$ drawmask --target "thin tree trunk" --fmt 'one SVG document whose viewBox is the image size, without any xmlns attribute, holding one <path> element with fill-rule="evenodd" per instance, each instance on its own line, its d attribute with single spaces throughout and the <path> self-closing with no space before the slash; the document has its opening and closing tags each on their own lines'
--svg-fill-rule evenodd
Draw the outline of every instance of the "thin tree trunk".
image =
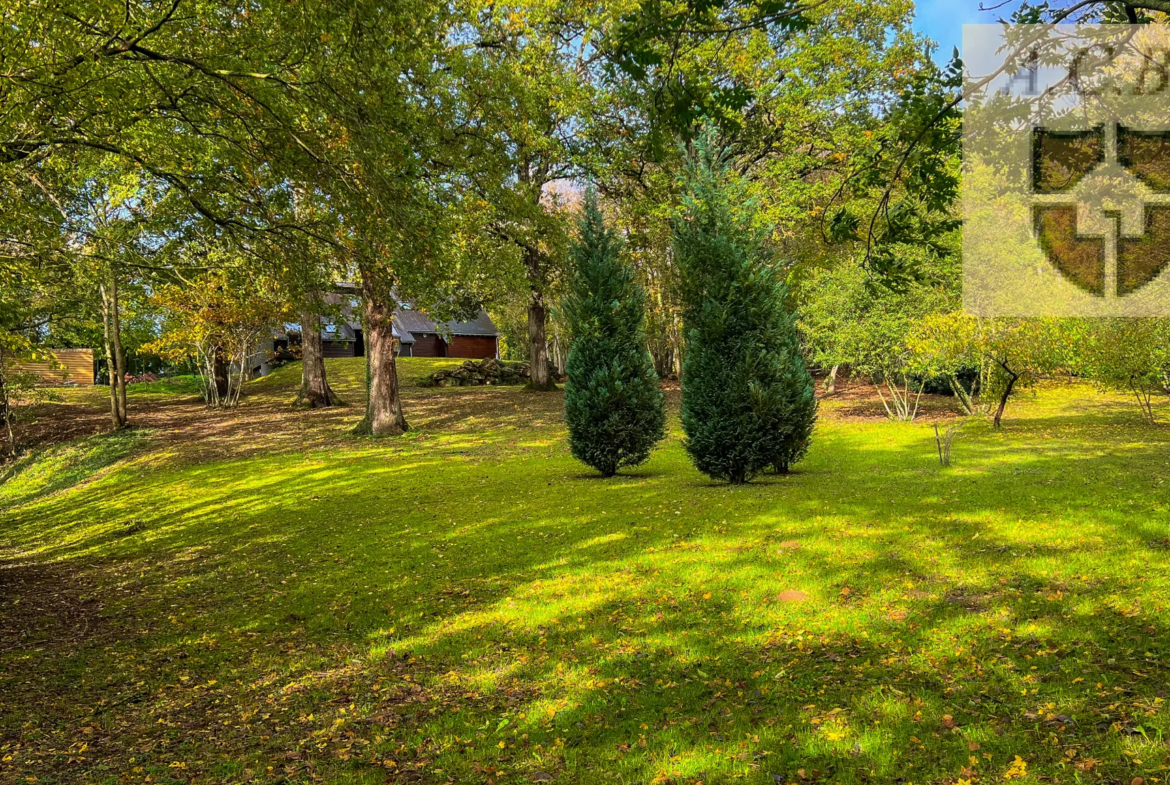
<svg viewBox="0 0 1170 785">
<path fill-rule="evenodd" d="M 113 430 L 118 430 L 124 427 L 123 409 L 119 399 L 119 389 L 118 380 L 119 376 L 114 337 L 114 331 L 112 323 L 113 302 L 110 289 L 104 284 L 99 284 L 99 291 L 103 323 L 103 345 L 106 358 L 109 387 L 109 398 L 111 419 Z"/>
<path fill-rule="evenodd" d="M 951 388 L 955 396 L 959 401 L 962 408 L 967 415 L 973 415 L 975 412 L 975 405 L 971 395 L 963 386 L 957 375 L 952 373 L 948 377 Z"/>
<path fill-rule="evenodd" d="M 835 386 L 840 366 L 839 364 L 835 364 L 832 368 L 826 379 L 824 391 L 826 395 L 831 395 L 835 393 Z"/>
<path fill-rule="evenodd" d="M 16 455 L 16 445 L 11 416 L 11 406 L 9 398 L 5 367 L 6 359 L 0 346 L 0 419 L 4 424 L 7 437 L 7 453 L 11 456 Z"/>
<path fill-rule="evenodd" d="M 357 432 L 374 436 L 387 436 L 400 435 L 409 429 L 402 410 L 393 348 L 393 305 L 388 302 L 389 287 L 379 285 L 373 272 L 362 268 L 362 296 L 366 330 L 366 344 L 369 372 L 369 389 L 366 416 L 357 428 Z"/>
<path fill-rule="evenodd" d="M 1001 424 L 1002 416 L 1006 407 L 1006 404 L 1015 384 L 1020 375 L 1007 371 L 1005 367 L 1005 372 L 1009 373 L 1009 381 L 1002 394 L 996 411 L 994 415 L 993 422 L 994 427 L 998 429 Z"/>
<path fill-rule="evenodd" d="M 307 308 L 301 313 L 302 343 L 302 386 L 295 404 L 303 404 L 309 408 L 319 408 L 344 404 L 333 391 L 327 380 L 323 351 L 323 342 L 321 336 L 321 316 L 314 310 Z"/>
<path fill-rule="evenodd" d="M 1131 391 L 1133 392 L 1144 417 L 1149 424 L 1156 425 L 1156 421 L 1152 407 L 1151 395 L 1147 392 L 1131 377 L 1130 382 Z"/>
<path fill-rule="evenodd" d="M 118 418 L 123 428 L 128 422 L 126 388 L 126 377 L 127 373 L 125 353 L 121 337 L 120 320 L 120 295 L 117 277 L 112 275 L 110 288 L 111 296 L 111 330 L 114 360 L 117 366 L 117 398 Z"/>
</svg>

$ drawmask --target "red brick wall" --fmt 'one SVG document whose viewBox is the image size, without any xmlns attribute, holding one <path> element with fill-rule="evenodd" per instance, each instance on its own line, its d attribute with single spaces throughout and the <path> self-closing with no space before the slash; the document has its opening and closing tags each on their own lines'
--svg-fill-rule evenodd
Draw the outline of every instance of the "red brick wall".
<svg viewBox="0 0 1170 785">
<path fill-rule="evenodd" d="M 479 359 L 495 358 L 497 353 L 497 337 L 473 336 L 460 336 L 456 335 L 449 338 L 447 357 Z"/>
</svg>

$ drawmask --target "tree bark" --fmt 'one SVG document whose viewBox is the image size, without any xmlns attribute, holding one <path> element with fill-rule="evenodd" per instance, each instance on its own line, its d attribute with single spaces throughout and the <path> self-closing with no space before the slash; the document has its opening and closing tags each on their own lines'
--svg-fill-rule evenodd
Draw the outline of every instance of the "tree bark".
<svg viewBox="0 0 1170 785">
<path fill-rule="evenodd" d="M 528 311 L 528 327 L 530 350 L 530 382 L 527 389 L 538 391 L 556 390 L 556 386 L 549 373 L 548 345 L 546 332 L 547 312 L 542 293 L 533 288 Z"/>
<path fill-rule="evenodd" d="M 121 336 L 120 313 L 120 295 L 117 277 L 111 276 L 111 328 L 113 343 L 113 353 L 117 368 L 117 398 L 118 418 L 123 428 L 128 423 L 126 389 L 126 378 L 127 372 L 125 354 Z"/>
<path fill-rule="evenodd" d="M 998 429 L 1001 424 L 1002 416 L 1006 407 L 1006 404 L 1015 384 L 1020 375 L 1007 370 L 1001 363 L 1001 366 L 1008 375 L 1009 380 L 1000 398 L 997 409 L 994 415 L 993 422 L 994 428 Z"/>
<path fill-rule="evenodd" d="M 5 366 L 6 359 L 2 347 L 0 347 L 0 422 L 3 422 L 7 439 L 7 445 L 6 450 L 8 455 L 12 456 L 16 455 L 16 445 L 14 432 L 12 426 L 12 421 Z"/>
<path fill-rule="evenodd" d="M 342 405 L 342 401 L 333 391 L 327 380 L 323 352 L 323 342 L 321 336 L 321 322 L 320 315 L 309 307 L 301 312 L 302 344 L 302 386 L 296 402 L 298 405 L 303 403 L 308 408 L 319 408 Z"/>
<path fill-rule="evenodd" d="M 216 403 L 221 404 L 226 403 L 230 390 L 227 362 L 225 353 L 222 347 L 216 347 L 214 351 L 213 382 L 217 399 Z"/>
<path fill-rule="evenodd" d="M 389 436 L 400 435 L 409 429 L 402 410 L 394 355 L 393 322 L 393 306 L 389 301 L 389 287 L 381 284 L 372 271 L 363 268 L 361 272 L 363 309 L 366 329 L 366 346 L 368 361 L 369 387 L 365 419 L 356 428 L 358 433 L 374 436 Z"/>
<path fill-rule="evenodd" d="M 674 361 L 672 348 L 668 346 L 664 347 L 660 346 L 656 346 L 652 356 L 655 371 L 660 379 L 667 379 L 673 370 Z"/>
<path fill-rule="evenodd" d="M 839 364 L 835 364 L 828 375 L 825 382 L 825 395 L 831 395 L 835 393 L 835 386 L 840 366 Z"/>
<path fill-rule="evenodd" d="M 117 317 L 117 301 L 115 291 L 116 284 L 112 280 L 109 285 L 103 284 L 99 285 L 103 323 L 103 341 L 109 379 L 110 411 L 113 430 L 119 430 L 126 426 L 124 354 L 119 335 L 120 323 Z"/>
<path fill-rule="evenodd" d="M 948 376 L 951 389 L 955 396 L 959 401 L 964 413 L 968 415 L 974 415 L 976 410 L 974 401 L 971 394 L 967 390 L 958 378 L 956 374 L 953 373 Z"/>
</svg>

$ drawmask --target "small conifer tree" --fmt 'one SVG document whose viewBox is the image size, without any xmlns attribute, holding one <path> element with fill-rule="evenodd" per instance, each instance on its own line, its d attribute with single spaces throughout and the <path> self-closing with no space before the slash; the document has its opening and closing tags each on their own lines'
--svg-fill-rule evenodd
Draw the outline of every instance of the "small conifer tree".
<svg viewBox="0 0 1170 785">
<path fill-rule="evenodd" d="M 572 250 L 572 287 L 562 306 L 569 328 L 571 348 L 566 364 L 565 413 L 572 455 L 608 477 L 624 467 L 635 466 L 647 460 L 654 445 L 663 438 L 665 421 L 664 400 L 645 341 L 644 324 L 645 294 L 631 267 L 619 258 L 620 243 L 615 233 L 605 226 L 594 191 L 587 195 L 577 238 Z"/>
<path fill-rule="evenodd" d="M 768 468 L 785 473 L 807 450 L 816 416 L 814 385 L 799 347 L 795 319 L 786 309 L 787 287 L 766 249 L 767 230 L 754 225 L 755 210 L 708 133 L 700 136 L 688 161 L 684 182 L 683 211 L 674 224 L 674 253 L 680 273 L 686 343 L 682 380 L 682 417 L 687 450 L 697 468 L 714 478 L 742 484 Z"/>
</svg>

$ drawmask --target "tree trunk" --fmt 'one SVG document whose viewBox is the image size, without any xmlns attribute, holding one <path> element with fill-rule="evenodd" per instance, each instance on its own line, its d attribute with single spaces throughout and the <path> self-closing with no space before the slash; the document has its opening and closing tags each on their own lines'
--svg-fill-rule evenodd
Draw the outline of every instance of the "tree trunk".
<svg viewBox="0 0 1170 785">
<path fill-rule="evenodd" d="M 1009 380 L 1002 394 L 996 411 L 994 415 L 993 422 L 994 427 L 998 429 L 1001 424 L 1002 416 L 1006 407 L 1006 404 L 1014 386 L 1020 375 L 1005 370 L 1009 375 Z"/>
<path fill-rule="evenodd" d="M 389 301 L 389 287 L 380 285 L 373 272 L 363 268 L 361 272 L 363 309 L 366 329 L 366 345 L 369 372 L 366 416 L 356 429 L 358 433 L 375 436 L 398 436 L 409 429 L 402 410 L 394 355 L 393 322 L 393 306 Z"/>
<path fill-rule="evenodd" d="M 120 340 L 114 339 L 117 332 L 115 316 L 116 301 L 113 295 L 113 287 L 100 283 L 99 290 L 103 323 L 103 342 L 109 380 L 110 411 L 113 430 L 119 430 L 125 426 L 125 389 L 124 372 L 120 374 L 120 369 L 123 364 L 118 361 L 120 353 Z"/>
<path fill-rule="evenodd" d="M 533 288 L 528 311 L 528 328 L 530 348 L 530 382 L 527 389 L 538 391 L 556 390 L 555 382 L 551 379 L 549 372 L 548 346 L 546 333 L 547 309 L 544 303 L 543 293 Z"/>
<path fill-rule="evenodd" d="M 118 418 L 123 428 L 128 423 L 126 389 L 126 377 L 127 373 L 125 353 L 121 337 L 120 314 L 120 293 L 117 279 L 115 275 L 111 279 L 111 330 L 113 346 L 113 353 L 117 368 L 117 398 Z"/>
<path fill-rule="evenodd" d="M 320 408 L 344 404 L 334 392 L 327 381 L 323 352 L 323 342 L 321 336 L 321 322 L 320 315 L 312 309 L 305 309 L 301 315 L 302 341 L 302 387 L 295 404 L 303 404 L 309 408 Z"/>
<path fill-rule="evenodd" d="M 13 457 L 16 453 L 16 446 L 14 432 L 12 426 L 11 412 L 5 369 L 5 358 L 2 347 L 0 347 L 0 422 L 3 422 L 7 439 L 7 454 Z"/>
<path fill-rule="evenodd" d="M 824 390 L 826 395 L 831 395 L 835 393 L 835 386 L 840 366 L 839 364 L 835 364 L 826 378 Z"/>
<path fill-rule="evenodd" d="M 1151 426 L 1157 424 L 1152 405 L 1152 396 L 1150 392 L 1139 383 L 1131 376 L 1129 382 L 1132 393 L 1133 392 L 1144 417 Z"/>
<path fill-rule="evenodd" d="M 229 371 L 225 353 L 222 347 L 216 347 L 214 351 L 213 382 L 217 399 L 216 403 L 223 404 L 226 402 L 230 392 L 229 377 Z"/>
</svg>

